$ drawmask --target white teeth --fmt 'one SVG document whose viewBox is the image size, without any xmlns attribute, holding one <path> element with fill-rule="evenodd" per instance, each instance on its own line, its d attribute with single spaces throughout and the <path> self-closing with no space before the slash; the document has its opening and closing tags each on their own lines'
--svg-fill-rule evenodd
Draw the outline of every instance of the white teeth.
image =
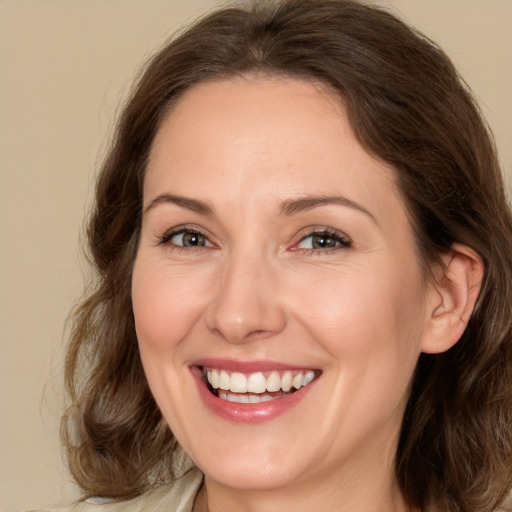
<svg viewBox="0 0 512 512">
<path fill-rule="evenodd" d="M 250 375 L 247 383 L 247 391 L 253 393 L 262 393 L 266 390 L 267 380 L 261 372 L 257 372 Z"/>
<path fill-rule="evenodd" d="M 248 394 L 249 399 L 249 403 L 258 403 L 262 401 L 262 399 L 261 401 L 262 396 L 259 396 L 254 394 L 250 394 L 249 396 Z"/>
<path fill-rule="evenodd" d="M 231 374 L 231 377 L 229 389 L 233 392 L 240 393 L 247 393 L 248 389 L 247 388 L 248 381 L 244 374 L 236 372 Z"/>
<path fill-rule="evenodd" d="M 238 394 L 227 392 L 222 390 L 218 392 L 218 397 L 229 402 L 242 403 L 259 403 L 273 400 L 274 398 L 267 394 L 258 395 L 254 394 Z"/>
<path fill-rule="evenodd" d="M 277 371 L 270 372 L 267 377 L 261 372 L 257 372 L 247 375 L 247 376 L 240 372 L 234 372 L 230 374 L 225 370 L 213 369 L 208 369 L 206 373 L 206 378 L 213 389 L 226 391 L 231 393 L 224 393 L 218 392 L 218 396 L 229 401 L 234 401 L 244 403 L 255 403 L 274 398 L 264 392 L 273 393 L 281 390 L 287 394 L 293 387 L 297 390 L 311 383 L 315 377 L 315 372 L 311 370 L 300 372 L 294 375 L 292 371 L 288 370 L 281 374 Z M 257 400 L 250 395 L 247 399 L 243 398 L 242 400 L 232 393 L 242 394 L 250 394 L 263 395 L 260 397 L 256 396 Z"/>
<path fill-rule="evenodd" d="M 281 380 L 281 387 L 284 392 L 289 392 L 292 387 L 293 376 L 291 372 L 287 371 L 288 372 L 285 372 Z"/>
<path fill-rule="evenodd" d="M 219 374 L 217 370 L 213 369 L 214 370 L 209 370 L 207 376 L 209 382 L 211 383 L 212 387 L 216 389 L 219 388 Z"/>
<path fill-rule="evenodd" d="M 276 392 L 280 390 L 281 388 L 281 379 L 279 373 L 275 371 L 272 371 L 266 380 L 266 387 L 267 391 L 272 392 Z"/>
<path fill-rule="evenodd" d="M 249 396 L 246 394 L 239 394 L 227 393 L 227 400 L 231 402 L 244 403 L 249 403 Z"/>
<path fill-rule="evenodd" d="M 303 383 L 303 377 L 301 373 L 299 373 L 293 378 L 292 385 L 294 388 L 299 389 L 302 387 Z"/>
<path fill-rule="evenodd" d="M 218 387 L 221 389 L 225 390 L 229 390 L 230 388 L 230 376 L 225 370 L 221 370 L 219 376 L 219 382 Z"/>
<path fill-rule="evenodd" d="M 305 375 L 303 381 L 303 386 L 305 386 L 312 382 L 314 380 L 314 376 L 315 376 L 313 371 L 308 371 Z"/>
</svg>

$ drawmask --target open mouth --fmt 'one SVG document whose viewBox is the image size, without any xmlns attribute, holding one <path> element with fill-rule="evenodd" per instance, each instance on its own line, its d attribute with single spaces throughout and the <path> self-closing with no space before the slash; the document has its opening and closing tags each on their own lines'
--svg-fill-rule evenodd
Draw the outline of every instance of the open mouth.
<svg viewBox="0 0 512 512">
<path fill-rule="evenodd" d="M 210 392 L 219 398 L 230 402 L 254 404 L 278 399 L 288 396 L 309 385 L 318 377 L 321 372 L 316 370 L 295 370 L 258 372 L 250 373 L 232 372 L 222 369 L 206 367 L 202 367 L 203 380 Z"/>
</svg>

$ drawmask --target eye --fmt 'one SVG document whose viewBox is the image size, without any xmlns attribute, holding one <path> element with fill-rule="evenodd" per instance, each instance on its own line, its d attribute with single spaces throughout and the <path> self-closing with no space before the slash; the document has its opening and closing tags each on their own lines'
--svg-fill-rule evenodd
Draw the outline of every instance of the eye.
<svg viewBox="0 0 512 512">
<path fill-rule="evenodd" d="M 166 244 L 168 243 L 172 245 L 185 248 L 208 247 L 212 246 L 212 245 L 208 238 L 197 230 L 182 228 L 178 230 L 166 233 L 161 241 L 161 244 Z"/>
<path fill-rule="evenodd" d="M 340 233 L 324 230 L 322 231 L 317 231 L 304 236 L 296 246 L 298 249 L 313 250 L 322 250 L 326 251 L 333 250 L 340 248 L 349 248 L 352 242 L 346 237 Z"/>
</svg>

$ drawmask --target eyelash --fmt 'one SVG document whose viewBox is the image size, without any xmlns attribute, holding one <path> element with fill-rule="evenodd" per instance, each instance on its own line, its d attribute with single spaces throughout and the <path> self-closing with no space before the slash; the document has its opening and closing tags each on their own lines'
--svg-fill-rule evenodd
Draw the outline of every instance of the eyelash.
<svg viewBox="0 0 512 512">
<path fill-rule="evenodd" d="M 353 242 L 343 233 L 333 229 L 326 227 L 325 228 L 308 231 L 302 234 L 299 241 L 292 247 L 291 251 L 296 251 L 300 250 L 303 254 L 312 255 L 323 255 L 330 254 L 337 251 L 350 248 Z M 314 237 L 317 236 L 324 236 L 327 238 L 333 239 L 338 245 L 334 247 L 321 249 L 316 248 L 307 249 L 298 247 L 303 241 L 310 237 Z"/>
<path fill-rule="evenodd" d="M 300 234 L 300 239 L 290 250 L 293 252 L 300 251 L 304 254 L 319 255 L 329 254 L 344 249 L 351 248 L 352 242 L 344 233 L 326 227 L 321 229 L 315 229 L 311 231 L 306 231 Z M 215 246 L 203 232 L 195 228 L 183 226 L 171 230 L 165 233 L 158 242 L 158 245 L 167 245 L 174 250 L 180 251 L 187 250 L 196 250 Z M 210 245 L 191 247 L 174 244 L 169 242 L 175 236 L 188 233 L 195 234 L 205 238 Z M 327 238 L 333 239 L 337 246 L 323 249 L 315 248 L 308 249 L 298 247 L 303 241 L 310 237 L 316 236 L 324 236 Z"/>
<path fill-rule="evenodd" d="M 158 245 L 167 245 L 174 250 L 195 250 L 213 246 L 213 245 L 209 240 L 208 236 L 201 231 L 195 228 L 184 226 L 182 226 L 166 232 L 161 238 L 158 243 Z M 174 237 L 181 234 L 185 234 L 187 233 L 199 235 L 205 238 L 210 244 L 209 246 L 201 246 L 193 247 L 183 246 L 175 244 L 170 243 L 170 240 Z"/>
</svg>

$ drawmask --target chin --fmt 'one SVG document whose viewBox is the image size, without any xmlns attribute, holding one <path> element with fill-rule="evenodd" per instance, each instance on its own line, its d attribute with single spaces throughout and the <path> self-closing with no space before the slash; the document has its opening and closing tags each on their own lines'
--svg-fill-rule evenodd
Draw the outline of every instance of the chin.
<svg viewBox="0 0 512 512">
<path fill-rule="evenodd" d="M 305 480 L 310 471 L 316 464 L 314 453 L 309 453 L 295 444 L 287 444 L 286 439 L 281 436 L 267 437 L 263 435 L 257 439 L 252 436 L 245 436 L 242 432 L 238 438 L 233 437 L 221 439 L 207 448 L 203 446 L 197 448 L 198 457 L 194 457 L 194 453 L 191 454 L 193 460 L 209 480 L 214 481 L 223 486 L 244 491 L 270 491 L 290 487 L 296 482 Z"/>
<path fill-rule="evenodd" d="M 223 486 L 242 491 L 272 491 L 289 487 L 295 481 L 300 480 L 301 472 L 298 467 L 291 468 L 286 461 L 270 461 L 266 462 L 262 461 L 254 462 L 250 461 L 244 462 L 233 460 L 219 462 L 212 467 L 208 465 L 199 468 L 204 472 L 207 479 L 214 481 Z"/>
</svg>

